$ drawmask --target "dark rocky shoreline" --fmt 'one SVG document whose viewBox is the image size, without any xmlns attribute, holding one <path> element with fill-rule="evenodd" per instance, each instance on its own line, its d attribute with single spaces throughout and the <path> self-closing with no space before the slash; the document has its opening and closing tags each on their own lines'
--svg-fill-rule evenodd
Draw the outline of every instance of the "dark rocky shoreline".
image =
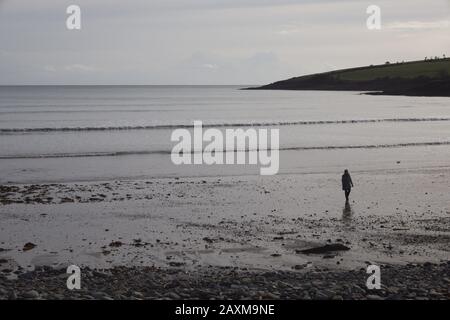
<svg viewBox="0 0 450 320">
<path fill-rule="evenodd" d="M 450 298 L 450 261 L 439 264 L 431 264 L 385 265 L 381 266 L 381 279 L 382 287 L 379 291 L 366 289 L 367 274 L 365 269 L 349 271 L 339 271 L 317 268 L 301 272 L 285 271 L 254 271 L 231 268 L 207 268 L 193 272 L 188 272 L 183 269 L 162 269 L 150 267 L 115 267 L 111 269 L 101 270 L 83 268 L 81 272 L 81 289 L 71 291 L 66 288 L 67 275 L 65 269 L 55 269 L 48 267 L 40 267 L 33 271 L 19 274 L 17 280 L 9 280 L 0 274 L 0 299 L 79 299 L 83 300 L 140 299 L 271 299 L 308 300 L 312 299 L 327 300 L 401 300 L 405 299 L 420 300 L 446 300 Z"/>
<path fill-rule="evenodd" d="M 432 79 L 424 77 L 420 77 L 411 79 L 403 79 L 399 78 L 389 79 L 389 78 L 358 82 L 354 81 L 339 81 L 327 76 L 317 76 L 310 79 L 300 79 L 302 80 L 291 79 L 274 83 L 260 87 L 250 88 L 245 88 L 245 90 L 300 90 L 337 91 L 358 91 L 363 92 L 368 95 L 418 96 L 427 97 L 450 97 L 450 77 L 439 79 Z"/>
</svg>

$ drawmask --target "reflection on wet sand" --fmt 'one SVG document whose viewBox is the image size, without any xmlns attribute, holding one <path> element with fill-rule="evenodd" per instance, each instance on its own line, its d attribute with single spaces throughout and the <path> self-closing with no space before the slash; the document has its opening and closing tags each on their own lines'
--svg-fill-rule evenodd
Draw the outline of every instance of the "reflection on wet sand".
<svg viewBox="0 0 450 320">
<path fill-rule="evenodd" d="M 343 209 L 342 220 L 347 223 L 350 222 L 354 213 L 352 208 L 349 202 L 346 202 L 344 207 Z"/>
</svg>

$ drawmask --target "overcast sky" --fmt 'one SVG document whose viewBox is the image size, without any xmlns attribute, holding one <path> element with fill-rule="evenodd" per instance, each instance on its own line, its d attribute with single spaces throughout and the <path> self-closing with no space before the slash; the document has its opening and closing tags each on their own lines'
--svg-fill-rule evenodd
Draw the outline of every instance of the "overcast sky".
<svg viewBox="0 0 450 320">
<path fill-rule="evenodd" d="M 263 84 L 294 76 L 341 68 L 403 60 L 422 59 L 426 56 L 450 54 L 450 0 L 350 0 L 346 1 L 330 0 L 75 0 L 68 1 L 62 0 L 0 0 L 0 84 Z M 81 6 L 82 30 L 72 31 L 66 29 L 66 8 L 72 4 Z M 372 32 L 366 28 L 367 7 L 373 4 L 380 6 L 382 15 L 382 30 Z"/>
</svg>

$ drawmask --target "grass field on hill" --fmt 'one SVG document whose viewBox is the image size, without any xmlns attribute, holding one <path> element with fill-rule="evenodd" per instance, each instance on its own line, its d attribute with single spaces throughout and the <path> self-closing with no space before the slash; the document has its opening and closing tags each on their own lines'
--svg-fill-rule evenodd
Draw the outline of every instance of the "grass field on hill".
<svg viewBox="0 0 450 320">
<path fill-rule="evenodd" d="M 446 73 L 450 76 L 450 58 L 437 60 L 419 61 L 401 63 L 397 63 L 353 69 L 333 72 L 334 77 L 341 80 L 350 81 L 366 81 L 383 78 L 406 78 L 410 79 L 422 76 L 433 78 L 439 77 Z"/>
<path fill-rule="evenodd" d="M 429 96 L 450 97 L 450 58 L 442 58 L 437 59 L 395 63 L 388 63 L 381 65 L 375 65 L 344 69 L 321 73 L 313 74 L 297 77 L 275 82 L 264 86 L 250 89 L 277 90 L 313 90 L 358 91 L 371 92 L 369 94 L 378 94 L 417 96 Z"/>
</svg>

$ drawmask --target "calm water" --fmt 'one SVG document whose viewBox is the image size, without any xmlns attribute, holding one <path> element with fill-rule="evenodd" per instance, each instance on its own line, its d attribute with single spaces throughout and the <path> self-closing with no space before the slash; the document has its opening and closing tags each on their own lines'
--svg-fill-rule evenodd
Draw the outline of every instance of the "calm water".
<svg viewBox="0 0 450 320">
<path fill-rule="evenodd" d="M 449 165 L 450 153 L 450 98 L 370 96 L 352 92 L 288 91 L 244 91 L 235 86 L 192 87 L 184 86 L 103 87 L 0 87 L 0 182 L 26 182 L 131 179 L 172 176 L 257 174 L 259 166 L 218 166 L 194 165 L 174 166 L 169 158 L 173 144 L 170 139 L 171 131 L 181 126 L 191 126 L 194 120 L 201 120 L 205 125 L 225 128 L 254 126 L 280 129 L 280 173 L 301 172 L 340 172 L 345 166 L 357 170 L 390 170 L 400 168 L 423 168 Z"/>
</svg>

